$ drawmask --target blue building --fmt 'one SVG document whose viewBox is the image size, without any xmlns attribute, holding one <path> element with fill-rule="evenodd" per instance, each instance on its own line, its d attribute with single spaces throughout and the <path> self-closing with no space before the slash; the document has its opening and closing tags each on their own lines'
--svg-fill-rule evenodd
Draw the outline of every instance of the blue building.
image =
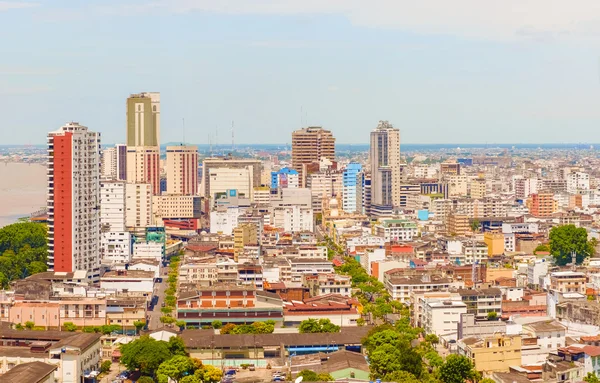
<svg viewBox="0 0 600 383">
<path fill-rule="evenodd" d="M 359 176 L 362 170 L 362 164 L 352 162 L 347 165 L 343 173 L 343 187 L 342 185 L 343 195 L 342 208 L 345 213 L 353 213 L 358 211 L 357 198 L 362 199 L 362 195 L 357 196 L 357 191 L 363 188 L 358 188 Z"/>
<path fill-rule="evenodd" d="M 299 174 L 296 170 L 285 167 L 277 171 L 271 172 L 271 189 L 286 188 L 299 188 Z"/>
</svg>

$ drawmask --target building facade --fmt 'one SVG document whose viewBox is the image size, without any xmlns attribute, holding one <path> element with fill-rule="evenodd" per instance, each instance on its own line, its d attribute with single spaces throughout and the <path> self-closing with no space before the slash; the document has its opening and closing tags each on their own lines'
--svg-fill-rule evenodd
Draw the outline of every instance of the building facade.
<svg viewBox="0 0 600 383">
<path fill-rule="evenodd" d="M 393 206 L 400 206 L 400 188 L 401 176 L 400 153 L 400 134 L 399 129 L 395 129 L 388 121 L 380 121 L 376 129 L 371 132 L 370 145 L 371 185 L 371 205 L 372 213 L 378 213 L 385 214 L 389 212 Z"/>
</svg>

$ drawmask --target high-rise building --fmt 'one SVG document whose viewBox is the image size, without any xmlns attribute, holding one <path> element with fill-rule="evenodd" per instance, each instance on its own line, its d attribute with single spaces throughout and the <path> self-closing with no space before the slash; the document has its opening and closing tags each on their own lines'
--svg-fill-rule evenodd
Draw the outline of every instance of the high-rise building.
<svg viewBox="0 0 600 383">
<path fill-rule="evenodd" d="M 179 195 L 196 195 L 198 191 L 198 150 L 196 146 L 182 146 L 168 146 L 166 149 L 167 187 L 166 194 Z"/>
<path fill-rule="evenodd" d="M 125 181 L 106 180 L 100 182 L 100 213 L 101 235 L 101 245 L 100 252 L 102 264 L 110 265 L 116 263 L 124 264 L 129 262 L 131 258 L 131 234 L 126 229 L 126 187 L 128 186 Z"/>
<path fill-rule="evenodd" d="M 157 92 L 133 94 L 127 99 L 127 181 L 134 183 L 151 183 L 153 194 L 160 195 L 160 141 L 159 137 L 160 133 L 160 94 Z"/>
<path fill-rule="evenodd" d="M 541 192 L 532 194 L 531 196 L 530 209 L 530 213 L 535 217 L 546 217 L 550 216 L 554 213 L 555 209 L 555 204 L 554 195 L 552 192 L 542 191 Z"/>
<path fill-rule="evenodd" d="M 308 172 L 307 170 L 308 166 L 314 163 L 318 163 L 323 157 L 328 159 L 333 162 L 335 158 L 335 139 L 330 131 L 326 130 L 321 127 L 308 127 L 292 132 L 292 168 L 298 171 L 299 175 L 300 187 L 305 187 L 305 180 Z"/>
<path fill-rule="evenodd" d="M 126 188 L 125 202 L 126 210 L 126 227 L 131 230 L 146 228 L 152 225 L 152 185 L 143 183 L 127 183 Z"/>
<path fill-rule="evenodd" d="M 100 258 L 99 254 L 100 246 L 99 194 L 100 188 L 100 134 L 92 131 L 76 122 L 71 122 L 54 132 L 50 132 L 47 139 L 48 147 L 48 241 L 49 247 L 48 266 L 51 271 L 64 272 L 86 271 L 89 278 L 95 281 L 99 279 Z"/>
<path fill-rule="evenodd" d="M 126 166 L 127 154 L 127 146 L 122 144 L 117 144 L 116 146 L 104 149 L 102 152 L 101 167 L 101 178 L 108 180 L 125 180 L 127 176 Z"/>
<path fill-rule="evenodd" d="M 401 165 L 400 160 L 400 134 L 399 129 L 394 128 L 388 121 L 380 121 L 376 129 L 371 132 L 370 147 L 371 181 L 371 210 L 374 215 L 384 215 L 389 214 L 394 206 L 400 206 L 400 200 Z"/>
<path fill-rule="evenodd" d="M 359 212 L 357 209 L 357 196 L 361 188 L 358 185 L 358 176 L 362 170 L 362 165 L 351 161 L 346 167 L 343 173 L 342 209 L 347 213 L 352 213 Z M 358 199 L 362 199 L 362 195 L 358 195 Z"/>
</svg>

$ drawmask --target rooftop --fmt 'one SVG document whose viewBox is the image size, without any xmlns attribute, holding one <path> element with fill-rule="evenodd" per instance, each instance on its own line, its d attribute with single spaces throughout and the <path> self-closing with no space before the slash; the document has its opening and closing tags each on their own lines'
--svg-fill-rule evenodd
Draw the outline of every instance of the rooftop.
<svg viewBox="0 0 600 383">
<path fill-rule="evenodd" d="M 58 368 L 58 366 L 36 361 L 27 363 L 20 364 L 14 367 L 4 374 L 3 374 L 1 379 L 3 383 L 36 383 L 45 382 L 47 377 Z"/>
</svg>

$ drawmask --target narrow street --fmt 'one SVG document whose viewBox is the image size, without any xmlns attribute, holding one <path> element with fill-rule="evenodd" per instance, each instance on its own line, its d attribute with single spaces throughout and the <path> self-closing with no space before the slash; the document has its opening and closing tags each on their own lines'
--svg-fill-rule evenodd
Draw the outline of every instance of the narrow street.
<svg viewBox="0 0 600 383">
<path fill-rule="evenodd" d="M 162 316 L 161 307 L 164 301 L 165 297 L 165 291 L 169 283 L 166 280 L 166 275 L 161 275 L 162 279 L 162 283 L 155 283 L 154 291 L 154 295 L 158 295 L 158 302 L 154 307 L 152 311 L 148 311 L 147 314 L 149 318 L 148 329 L 151 330 L 156 330 L 164 326 L 160 321 L 160 317 Z M 163 270 L 160 271 L 163 272 Z"/>
</svg>

